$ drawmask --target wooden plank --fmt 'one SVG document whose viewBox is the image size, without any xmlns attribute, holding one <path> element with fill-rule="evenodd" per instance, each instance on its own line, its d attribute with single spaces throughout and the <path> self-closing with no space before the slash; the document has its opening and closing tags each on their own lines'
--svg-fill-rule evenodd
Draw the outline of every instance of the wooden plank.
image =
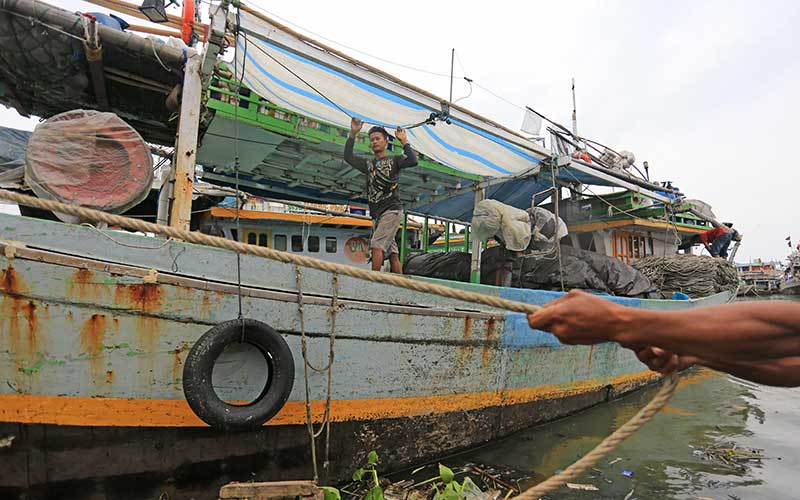
<svg viewBox="0 0 800 500">
<path fill-rule="evenodd" d="M 236 499 L 263 500 L 276 498 L 295 497 L 299 496 L 303 497 L 322 498 L 322 492 L 313 481 L 280 481 L 278 482 L 246 483 L 239 483 L 235 482 L 222 486 L 219 493 L 219 499 Z"/>
<path fill-rule="evenodd" d="M 184 230 L 189 230 L 191 214 L 192 191 L 198 136 L 201 98 L 202 94 L 200 68 L 202 59 L 198 54 L 189 59 L 186 64 L 178 131 L 178 137 L 173 161 L 174 177 L 173 201 L 170 212 L 170 226 Z"/>
</svg>

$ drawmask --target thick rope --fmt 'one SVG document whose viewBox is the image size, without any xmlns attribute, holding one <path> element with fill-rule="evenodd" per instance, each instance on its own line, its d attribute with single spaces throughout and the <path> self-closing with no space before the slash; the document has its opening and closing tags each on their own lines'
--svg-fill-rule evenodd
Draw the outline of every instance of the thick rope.
<svg viewBox="0 0 800 500">
<path fill-rule="evenodd" d="M 317 435 L 314 429 L 312 415 L 310 398 L 309 377 L 308 369 L 313 368 L 308 360 L 308 356 L 307 339 L 305 331 L 304 306 L 302 287 L 302 273 L 300 267 L 295 265 L 298 311 L 301 337 L 301 351 L 303 359 L 303 367 L 305 390 L 305 397 L 306 419 L 307 429 L 310 441 L 310 450 L 312 462 L 312 480 L 316 483 L 318 479 L 318 472 L 316 456 L 316 446 L 315 439 Z"/>
<path fill-rule="evenodd" d="M 409 279 L 400 275 L 386 274 L 320 260 L 309 257 L 243 243 L 222 238 L 150 223 L 143 221 L 86 208 L 28 196 L 0 189 L 0 198 L 23 205 L 76 216 L 84 220 L 91 220 L 148 233 L 155 233 L 190 242 L 263 257 L 282 262 L 348 276 L 368 281 L 386 284 L 421 292 L 434 294 L 449 298 L 481 304 L 514 312 L 529 314 L 538 311 L 542 307 L 474 292 L 466 291 L 426 282 Z M 664 407 L 676 390 L 678 375 L 673 374 L 668 377 L 653 399 L 632 418 L 582 458 L 556 475 L 524 492 L 516 498 L 523 500 L 532 500 L 557 489 L 565 483 L 579 476 L 620 443 L 639 429 Z"/>
<path fill-rule="evenodd" d="M 572 481 L 591 468 L 604 456 L 614 450 L 620 443 L 633 434 L 646 423 L 665 406 L 676 390 L 679 377 L 678 373 L 673 373 L 664 379 L 662 386 L 652 400 L 634 416 L 585 455 L 562 471 L 516 496 L 514 500 L 535 500 L 547 493 L 554 491 L 566 483 Z"/>
<path fill-rule="evenodd" d="M 225 249 L 240 253 L 254 255 L 289 264 L 293 264 L 373 282 L 385 284 L 459 300 L 482 304 L 487 306 L 525 314 L 535 313 L 542 307 L 475 292 L 462 290 L 419 280 L 415 280 L 399 275 L 383 273 L 317 259 L 306 256 L 248 244 L 223 238 L 156 224 L 86 208 L 28 196 L 0 189 L 0 198 L 23 205 L 75 216 L 85 220 L 104 222 L 111 226 L 123 227 L 141 232 L 158 234 L 192 243 Z"/>
</svg>

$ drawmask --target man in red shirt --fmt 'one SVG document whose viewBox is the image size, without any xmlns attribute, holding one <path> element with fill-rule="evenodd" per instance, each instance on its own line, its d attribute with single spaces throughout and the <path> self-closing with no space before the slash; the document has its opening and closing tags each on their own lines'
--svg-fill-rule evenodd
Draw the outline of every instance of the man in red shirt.
<svg viewBox="0 0 800 500">
<path fill-rule="evenodd" d="M 686 250 L 693 245 L 701 242 L 712 256 L 726 258 L 728 257 L 728 248 L 732 240 L 739 241 L 741 238 L 737 231 L 733 230 L 730 222 L 696 235 L 678 248 Z"/>
</svg>

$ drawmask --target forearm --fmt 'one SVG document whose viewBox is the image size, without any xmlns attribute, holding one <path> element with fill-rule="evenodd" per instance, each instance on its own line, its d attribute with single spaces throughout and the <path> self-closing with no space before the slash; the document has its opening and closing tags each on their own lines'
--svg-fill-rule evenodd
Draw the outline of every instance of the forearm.
<svg viewBox="0 0 800 500">
<path fill-rule="evenodd" d="M 354 155 L 353 151 L 354 147 L 355 137 L 352 131 L 345 144 L 344 151 L 344 159 L 346 163 L 358 170 L 364 172 L 366 168 L 365 160 Z"/>
<path fill-rule="evenodd" d="M 800 357 L 789 357 L 757 362 L 724 362 L 709 360 L 697 360 L 696 363 L 716 370 L 728 373 L 743 379 L 766 385 L 785 387 L 800 387 Z"/>
<path fill-rule="evenodd" d="M 620 326 L 612 339 L 626 345 L 653 345 L 678 354 L 696 356 L 705 360 L 728 361 L 749 361 L 800 356 L 800 304 L 778 301 L 768 302 L 751 302 L 701 308 L 686 311 L 674 312 L 626 308 L 621 314 Z"/>
<path fill-rule="evenodd" d="M 399 166 L 401 168 L 409 168 L 417 165 L 417 157 L 416 153 L 407 141 L 404 145 L 404 156 L 401 160 Z"/>
<path fill-rule="evenodd" d="M 351 132 L 346 141 L 344 149 L 344 159 L 349 163 L 354 157 L 354 153 L 353 155 L 355 137 Z"/>
</svg>

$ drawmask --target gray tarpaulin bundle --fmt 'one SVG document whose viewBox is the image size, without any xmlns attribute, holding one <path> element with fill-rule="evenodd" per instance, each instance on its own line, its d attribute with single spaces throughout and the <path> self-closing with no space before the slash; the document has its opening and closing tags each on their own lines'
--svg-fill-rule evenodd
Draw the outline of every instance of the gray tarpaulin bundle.
<svg viewBox="0 0 800 500">
<path fill-rule="evenodd" d="M 656 289 L 648 278 L 632 267 L 613 258 L 593 252 L 562 246 L 562 260 L 565 289 L 577 288 L 604 292 L 622 296 L 649 296 L 656 293 Z M 512 286 L 518 288 L 560 290 L 559 263 L 557 259 L 549 259 L 531 255 L 516 257 L 501 247 L 492 247 L 482 252 L 481 283 L 495 285 L 495 272 L 508 258 L 513 259 Z M 461 251 L 412 255 L 407 259 L 404 270 L 406 274 L 469 282 L 470 268 L 470 254 Z"/>
<path fill-rule="evenodd" d="M 594 252 L 579 249 L 561 244 L 561 268 L 563 272 L 564 289 L 568 290 L 574 288 L 604 292 L 619 296 L 646 297 L 656 294 L 658 288 L 645 275 L 632 267 L 614 258 Z M 544 258 L 533 255 L 527 255 L 515 260 L 512 278 L 512 286 L 521 288 L 538 289 L 561 290 L 559 263 L 558 259 Z"/>
<path fill-rule="evenodd" d="M 681 254 L 663 257 L 647 257 L 632 263 L 633 267 L 649 278 L 659 288 L 665 291 L 680 291 L 694 298 L 707 296 L 724 291 L 734 291 L 738 287 L 739 279 L 738 274 L 734 266 L 722 259 L 705 256 Z"/>
</svg>

